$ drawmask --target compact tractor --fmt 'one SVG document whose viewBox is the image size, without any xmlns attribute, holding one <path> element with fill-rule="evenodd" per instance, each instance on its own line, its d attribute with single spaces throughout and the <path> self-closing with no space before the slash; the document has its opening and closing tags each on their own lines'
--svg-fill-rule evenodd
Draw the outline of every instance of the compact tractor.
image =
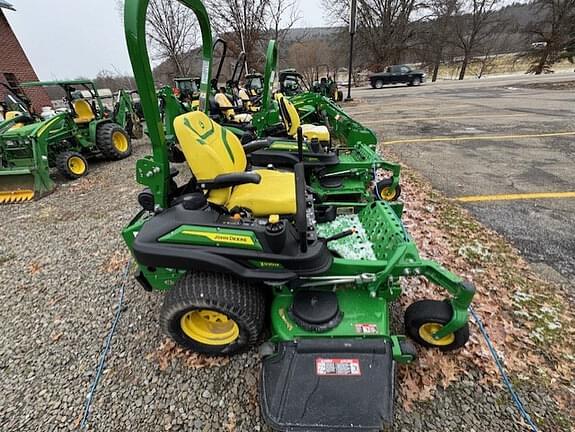
<svg viewBox="0 0 575 432">
<path fill-rule="evenodd" d="M 435 262 L 421 257 L 401 220 L 403 203 L 376 200 L 368 202 L 317 203 L 306 182 L 303 129 L 298 128 L 296 158 L 288 169 L 247 163 L 250 152 L 236 136 L 206 115 L 212 55 L 212 37 L 208 14 L 201 0 L 179 0 L 197 15 L 203 39 L 199 109 L 175 117 L 174 128 L 192 179 L 179 183 L 169 162 L 146 44 L 145 19 L 148 0 L 126 0 L 124 13 L 126 40 L 152 144 L 152 154 L 136 161 L 136 180 L 146 188 L 137 197 L 142 208 L 123 230 L 123 237 L 138 265 L 137 279 L 145 289 L 165 293 L 159 321 L 164 332 L 182 346 L 199 353 L 229 356 L 256 346 L 263 332 L 269 331 L 269 339 L 258 347 L 263 362 L 259 383 L 262 416 L 278 431 L 379 431 L 391 425 L 396 364 L 410 363 L 417 354 L 408 337 L 422 346 L 447 351 L 463 347 L 469 336 L 467 309 L 474 295 L 473 286 Z M 425 278 L 450 293 L 444 301 L 422 299 L 409 306 L 404 314 L 405 335 L 393 333 L 390 306 L 401 294 L 401 278 Z"/>
<path fill-rule="evenodd" d="M 23 89 L 42 86 L 59 86 L 64 90 L 69 111 L 63 112 L 45 120 L 34 119 L 30 113 L 8 113 L 9 119 L 0 124 L 0 203 L 7 203 L 25 201 L 43 196 L 55 190 L 55 185 L 50 176 L 50 168 L 54 167 L 67 179 L 77 179 L 87 174 L 89 157 L 101 156 L 114 161 L 131 155 L 131 144 L 130 137 L 126 130 L 107 115 L 94 84 L 90 81 L 82 80 L 69 81 L 32 82 L 20 84 Z M 119 106 L 115 115 L 124 119 L 128 125 L 138 116 L 126 116 L 126 109 Z M 89 101 L 80 96 L 80 89 L 89 90 L 91 97 Z"/>
</svg>

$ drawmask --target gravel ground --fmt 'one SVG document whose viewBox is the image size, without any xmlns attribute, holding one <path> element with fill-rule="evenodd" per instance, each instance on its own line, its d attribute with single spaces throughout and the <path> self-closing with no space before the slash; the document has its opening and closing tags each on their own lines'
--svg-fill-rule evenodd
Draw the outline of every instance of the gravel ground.
<svg viewBox="0 0 575 432">
<path fill-rule="evenodd" d="M 5 288 L 0 294 L 0 431 L 32 431 L 77 430 L 82 413 L 84 399 L 91 381 L 102 344 L 112 320 L 122 268 L 128 254 L 119 235 L 121 229 L 137 210 L 136 193 L 140 188 L 133 179 L 135 159 L 147 149 L 142 140 L 135 145 L 135 156 L 121 162 L 92 164 L 89 177 L 63 185 L 53 194 L 37 202 L 1 207 L 0 281 Z M 158 352 L 164 340 L 157 323 L 162 295 L 146 293 L 130 279 L 126 286 L 126 304 L 109 355 L 105 372 L 95 395 L 88 430 L 95 431 L 162 430 L 210 431 L 267 431 L 260 418 L 257 403 L 258 359 L 254 351 L 233 358 L 222 366 L 191 368 L 184 355 L 162 357 Z M 479 385 L 479 374 L 471 370 L 465 379 L 438 394 L 434 400 L 417 405 L 411 412 L 403 411 L 401 399 L 396 404 L 396 431 L 518 431 L 523 430 L 505 392 L 499 388 Z M 550 430 L 564 430 L 554 402 L 534 384 L 532 389 L 521 386 L 529 411 L 545 418 Z M 162 366 L 160 359 L 169 360 Z"/>
</svg>

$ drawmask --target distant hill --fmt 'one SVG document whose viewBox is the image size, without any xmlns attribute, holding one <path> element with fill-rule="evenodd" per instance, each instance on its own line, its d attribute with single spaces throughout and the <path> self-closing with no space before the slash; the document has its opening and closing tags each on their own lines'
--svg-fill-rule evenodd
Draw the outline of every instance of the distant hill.
<svg viewBox="0 0 575 432">
<path fill-rule="evenodd" d="M 334 66 L 342 67 L 346 62 L 348 41 L 347 27 L 338 26 L 318 27 L 296 28 L 285 30 L 279 49 L 280 67 L 291 66 L 287 63 L 288 53 L 292 45 L 299 42 L 323 42 L 336 54 L 332 57 L 340 60 L 340 64 Z M 514 3 L 495 11 L 495 19 L 507 22 L 504 32 L 499 39 L 499 43 L 493 49 L 492 54 L 514 53 L 524 51 L 529 48 L 530 44 L 521 30 L 530 22 L 537 12 L 533 3 Z M 165 62 L 154 68 L 154 74 L 157 80 L 165 84 L 170 83 L 173 77 L 170 65 Z M 189 60 L 194 75 L 200 75 L 200 62 L 199 52 L 197 49 L 189 53 Z M 404 62 L 418 63 L 418 49 L 414 49 L 406 52 Z M 223 70 L 224 74 L 231 69 L 234 62 L 233 55 L 228 54 L 227 62 Z M 262 44 L 261 50 L 263 59 L 266 44 Z M 356 58 L 356 63 L 360 60 Z"/>
</svg>

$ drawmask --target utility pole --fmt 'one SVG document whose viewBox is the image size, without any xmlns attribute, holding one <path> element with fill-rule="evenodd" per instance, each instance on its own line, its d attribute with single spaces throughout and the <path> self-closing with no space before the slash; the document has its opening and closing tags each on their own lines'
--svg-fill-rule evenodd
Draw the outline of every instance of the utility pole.
<svg viewBox="0 0 575 432">
<path fill-rule="evenodd" d="M 351 92 L 352 75 L 353 61 L 353 45 L 354 35 L 356 31 L 357 24 L 356 23 L 357 0 L 351 0 L 350 19 L 349 23 L 350 43 L 349 63 L 348 76 L 348 92 L 345 101 L 352 101 Z"/>
</svg>

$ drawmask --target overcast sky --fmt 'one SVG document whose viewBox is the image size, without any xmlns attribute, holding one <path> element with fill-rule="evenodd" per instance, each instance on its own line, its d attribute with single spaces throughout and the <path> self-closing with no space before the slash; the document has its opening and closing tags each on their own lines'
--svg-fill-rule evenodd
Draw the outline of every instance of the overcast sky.
<svg viewBox="0 0 575 432">
<path fill-rule="evenodd" d="M 100 70 L 104 69 L 132 74 L 125 43 L 122 24 L 116 6 L 116 0 L 8 0 L 18 11 L 3 10 L 6 16 L 41 80 L 66 79 L 81 77 L 93 78 Z M 325 25 L 321 8 L 321 0 L 298 0 L 305 19 L 299 25 L 319 26 Z"/>
</svg>

